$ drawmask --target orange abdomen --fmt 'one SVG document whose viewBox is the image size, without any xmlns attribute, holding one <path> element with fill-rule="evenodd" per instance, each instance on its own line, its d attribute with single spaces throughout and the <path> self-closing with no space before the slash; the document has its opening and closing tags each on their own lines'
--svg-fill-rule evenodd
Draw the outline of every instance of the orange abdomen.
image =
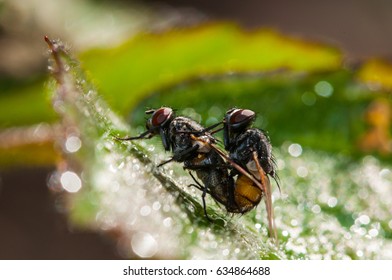
<svg viewBox="0 0 392 280">
<path fill-rule="evenodd" d="M 245 213 L 251 210 L 259 204 L 262 198 L 263 194 L 261 190 L 254 184 L 252 180 L 243 175 L 239 175 L 236 181 L 235 186 L 234 196 L 236 204 L 238 207 L 241 213 Z"/>
</svg>

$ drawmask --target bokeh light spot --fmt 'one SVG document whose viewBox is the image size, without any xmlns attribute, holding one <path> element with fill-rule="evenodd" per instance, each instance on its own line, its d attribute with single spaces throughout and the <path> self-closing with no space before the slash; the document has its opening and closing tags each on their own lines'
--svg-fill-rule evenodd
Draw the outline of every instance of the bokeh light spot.
<svg viewBox="0 0 392 280">
<path fill-rule="evenodd" d="M 82 143 L 79 137 L 75 136 L 71 136 L 66 139 L 65 146 L 66 151 L 70 153 L 74 153 L 78 151 L 81 148 L 82 144 Z"/>
<path fill-rule="evenodd" d="M 134 252 L 134 253 L 143 258 L 149 258 L 155 255 L 158 249 L 158 245 L 156 240 L 154 239 L 152 235 L 146 232 L 137 232 L 132 236 L 131 245 Z"/>
<path fill-rule="evenodd" d="M 330 97 L 333 93 L 334 89 L 332 85 L 329 82 L 325 81 L 321 81 L 317 83 L 314 88 L 315 92 L 320 96 L 325 97 Z"/>
<path fill-rule="evenodd" d="M 302 149 L 301 145 L 300 145 L 296 143 L 292 144 L 291 144 L 288 149 L 289 154 L 294 157 L 299 157 L 302 153 L 303 150 Z"/>
<path fill-rule="evenodd" d="M 82 185 L 81 179 L 79 177 L 76 173 L 70 171 L 66 171 L 61 175 L 60 180 L 62 187 L 67 191 L 73 193 L 77 192 L 81 189 Z"/>
</svg>

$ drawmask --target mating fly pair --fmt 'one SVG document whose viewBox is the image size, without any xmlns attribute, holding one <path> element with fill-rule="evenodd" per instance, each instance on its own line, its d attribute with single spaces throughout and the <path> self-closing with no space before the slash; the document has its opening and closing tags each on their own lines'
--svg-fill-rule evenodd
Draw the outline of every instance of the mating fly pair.
<svg viewBox="0 0 392 280">
<path fill-rule="evenodd" d="M 216 201 L 225 206 L 226 210 L 231 213 L 247 213 L 259 204 L 263 196 L 266 204 L 270 236 L 277 240 L 272 203 L 269 176 L 277 180 L 269 139 L 263 132 L 255 128 L 250 128 L 255 118 L 255 112 L 245 109 L 232 109 L 227 111 L 224 120 L 206 129 L 192 119 L 180 116 L 176 117 L 173 110 L 167 107 L 163 107 L 156 110 L 150 110 L 145 113 L 151 115 L 146 124 L 147 130 L 137 137 L 116 138 L 123 141 L 127 140 L 148 139 L 156 135 L 160 135 L 165 150 L 173 153 L 172 158 L 160 164 L 160 166 L 171 161 L 182 162 L 184 166 L 189 172 L 195 182 L 194 186 L 202 191 L 202 197 L 204 213 L 209 220 L 205 200 L 206 193 L 211 195 Z M 216 146 L 217 141 L 212 135 L 223 129 L 225 151 Z M 198 179 L 194 177 L 191 171 L 195 172 Z"/>
</svg>

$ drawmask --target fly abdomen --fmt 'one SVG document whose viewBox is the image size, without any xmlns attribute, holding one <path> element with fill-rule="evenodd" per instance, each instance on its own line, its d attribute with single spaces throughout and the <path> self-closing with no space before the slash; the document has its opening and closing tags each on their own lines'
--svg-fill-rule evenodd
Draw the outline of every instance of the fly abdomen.
<svg viewBox="0 0 392 280">
<path fill-rule="evenodd" d="M 230 199 L 229 194 L 230 186 L 234 186 L 234 179 L 230 176 L 224 161 L 215 151 L 212 150 L 208 153 L 201 153 L 196 157 L 191 160 L 185 162 L 184 168 L 196 171 L 197 178 L 201 181 L 202 185 L 211 196 L 218 202 L 226 206 L 230 203 Z"/>
<path fill-rule="evenodd" d="M 239 175 L 235 183 L 235 188 L 234 197 L 235 205 L 233 205 L 229 212 L 240 213 L 244 213 L 248 212 L 252 209 L 259 204 L 263 196 L 262 190 L 256 186 L 252 180 L 243 175 Z"/>
</svg>

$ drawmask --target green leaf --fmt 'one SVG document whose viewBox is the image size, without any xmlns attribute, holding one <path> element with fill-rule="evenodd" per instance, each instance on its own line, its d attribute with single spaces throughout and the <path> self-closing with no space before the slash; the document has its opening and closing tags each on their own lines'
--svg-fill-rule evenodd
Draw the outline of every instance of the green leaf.
<svg viewBox="0 0 392 280">
<path fill-rule="evenodd" d="M 150 107 L 155 108 L 164 105 L 179 109 L 179 114 L 190 115 L 207 126 L 219 121 L 226 110 L 233 107 L 248 108 L 258 113 L 256 126 L 265 129 L 271 137 L 273 144 L 279 146 L 288 141 L 295 142 L 310 148 L 354 156 L 362 154 L 359 143 L 368 126 L 365 121 L 364 116 L 368 106 L 376 97 L 374 93 L 353 82 L 354 72 L 345 70 L 308 74 L 296 74 L 291 71 L 284 71 L 262 72 L 250 74 L 236 74 L 212 76 L 204 78 L 183 81 L 176 85 L 156 91 L 141 101 L 136 109 L 131 112 L 130 119 L 134 126 L 144 126 L 143 110 Z"/>
<path fill-rule="evenodd" d="M 232 218 L 209 198 L 207 202 L 209 214 L 216 220 L 211 224 L 204 218 L 200 202 L 200 192 L 186 186 L 192 182 L 180 165 L 174 163 L 164 169 L 156 168 L 157 164 L 170 156 L 164 152 L 157 140 L 123 144 L 114 140 L 113 135 L 137 134 L 135 130 L 128 131 L 124 123 L 101 98 L 77 65 L 57 43 L 52 47 L 59 67 L 55 72 L 58 83 L 54 99 L 60 113 L 65 137 L 57 139 L 62 148 L 69 137 L 77 135 L 82 141 L 81 149 L 76 152 L 64 151 L 64 163 L 52 180 L 52 189 L 74 191 L 81 181 L 81 190 L 67 195 L 71 221 L 81 227 L 87 226 L 114 233 L 117 238 L 120 252 L 125 256 L 133 258 L 179 258 L 290 259 L 388 259 L 392 248 L 390 215 L 391 196 L 391 166 L 370 155 L 357 160 L 349 156 L 330 152 L 321 152 L 322 146 L 314 149 L 288 139 L 274 149 L 279 174 L 281 179 L 282 193 L 274 189 L 276 222 L 281 246 L 277 249 L 267 240 L 265 210 L 261 207 L 244 216 Z M 284 88 L 279 85 L 282 80 L 292 84 L 294 88 L 283 94 L 288 98 L 283 107 L 287 107 L 292 103 L 309 105 L 309 101 L 301 97 L 299 102 L 296 90 L 310 84 L 319 96 L 317 102 L 330 100 L 337 104 L 336 115 L 341 116 L 346 103 L 351 93 L 367 100 L 368 94 L 359 90 L 329 94 L 330 88 L 324 84 L 316 86 L 320 81 L 320 77 L 335 85 L 347 80 L 347 71 L 326 76 L 301 76 L 284 73 L 273 73 L 265 80 L 256 75 L 257 79 L 251 76 L 239 81 L 230 76 L 207 82 L 184 84 L 154 96 L 146 102 L 186 102 L 196 104 L 185 92 L 196 96 L 202 91 L 215 97 L 208 100 L 213 107 L 208 110 L 200 105 L 201 112 L 207 111 L 211 118 L 221 118 L 227 96 L 215 96 L 226 85 L 233 96 L 244 96 L 243 89 L 250 89 L 248 99 L 254 102 L 263 96 L 252 92 L 257 88 L 275 89 L 274 96 Z M 326 121 L 327 129 L 325 135 L 319 134 L 322 141 L 334 127 L 334 121 Z M 341 143 L 341 133 L 336 127 L 336 145 L 346 148 L 347 143 Z M 196 119 L 201 117 L 190 107 L 183 111 Z M 327 109 L 333 102 L 329 101 L 317 110 L 320 114 L 324 105 Z M 281 129 L 286 130 L 291 124 L 289 120 Z M 214 98 L 220 100 L 222 104 L 213 103 Z M 271 106 L 278 108 L 278 103 Z M 278 100 L 286 100 L 280 96 Z M 296 135 L 292 132 L 286 135 Z"/>
<path fill-rule="evenodd" d="M 295 71 L 319 71 L 329 69 L 336 69 L 340 66 L 341 54 L 335 49 L 293 38 L 289 38 L 271 30 L 259 30 L 252 32 L 246 32 L 231 24 L 211 24 L 200 27 L 174 30 L 158 34 L 154 33 L 146 33 L 138 35 L 122 45 L 112 49 L 92 50 L 80 55 L 83 66 L 87 69 L 89 74 L 99 86 L 101 94 L 114 110 L 122 115 L 126 115 L 146 96 L 155 91 L 192 77 L 213 75 L 236 71 L 245 72 L 256 72 L 283 68 Z M 0 97 L 0 128 L 6 128 L 14 126 L 23 126 L 41 123 L 52 123 L 58 119 L 51 109 L 43 84 L 43 78 L 36 79 L 23 85 L 6 86 Z M 29 153 L 35 148 L 18 147 L 19 143 L 15 143 L 15 148 L 11 155 L 11 161 L 8 151 L 0 156 L 0 162 L 9 163 L 38 164 L 43 161 L 34 160 L 41 157 L 35 152 Z M 43 158 L 57 158 L 54 150 L 49 157 L 42 155 Z M 34 147 L 34 143 L 30 143 L 29 147 Z M 199 98 L 206 98 L 202 94 Z M 31 134 L 24 137 L 31 138 Z"/>
<path fill-rule="evenodd" d="M 53 111 L 47 96 L 44 83 L 44 78 L 41 77 L 36 80 L 23 84 L 15 84 L 11 86 L 4 86 L 2 89 L 0 80 L 0 88 L 1 92 L 0 97 L 0 128 L 6 128 L 14 126 L 20 126 L 33 125 L 44 121 L 51 122 L 57 118 Z"/>
<path fill-rule="evenodd" d="M 120 47 L 110 50 L 92 50 L 82 55 L 81 60 L 94 78 L 98 80 L 101 91 L 105 98 L 113 108 L 123 113 L 131 110 L 142 97 L 153 91 L 194 76 L 234 72 L 261 71 L 284 68 L 299 71 L 316 71 L 339 68 L 341 61 L 341 55 L 336 49 L 283 36 L 271 30 L 259 30 L 252 32 L 245 32 L 234 25 L 226 24 L 213 24 L 191 29 L 182 29 L 169 31 L 161 34 L 140 34 Z"/>
<path fill-rule="evenodd" d="M 63 149 L 58 171 L 51 179 L 53 190 L 64 196 L 72 224 L 81 227 L 91 227 L 115 236 L 120 252 L 125 256 L 135 258 L 178 258 L 347 259 L 390 259 L 392 250 L 392 224 L 390 216 L 391 188 L 391 104 L 388 90 L 390 67 L 387 63 L 366 64 L 358 71 L 339 67 L 341 56 L 335 49 L 284 37 L 271 31 L 244 32 L 232 25 L 213 25 L 208 27 L 173 31 L 160 34 L 141 34 L 120 47 L 107 50 L 93 50 L 80 57 L 89 77 L 98 83 L 100 95 L 76 62 L 56 44 L 57 72 L 58 87 L 51 83 L 54 108 L 60 115 L 61 124 L 56 146 Z M 191 117 L 205 125 L 213 124 L 221 119 L 227 109 L 234 106 L 253 109 L 259 114 L 255 126 L 267 130 L 273 143 L 282 193 L 275 186 L 273 194 L 280 247 L 276 248 L 267 240 L 265 210 L 261 205 L 254 211 L 241 217 L 230 217 L 209 197 L 207 201 L 208 210 L 216 222 L 208 224 L 202 213 L 200 192 L 188 186 L 192 181 L 179 164 L 174 163 L 160 170 L 155 166 L 171 155 L 164 152 L 158 139 L 127 144 L 115 142 L 113 135 L 136 135 L 145 125 L 144 109 L 164 105 L 178 108 L 177 113 Z M 34 111 L 24 104 L 23 118 L 33 117 Z M 37 158 L 33 146 L 22 152 Z M 133 128 L 129 130 L 122 117 L 127 114 Z M 36 112 L 41 120 L 49 120 L 43 112 Z M 81 141 L 81 148 L 75 151 L 77 139 Z M 18 124 L 29 123 L 27 119 L 19 119 Z M 10 106 L 19 102 L 1 103 Z M 33 105 L 36 99 L 28 99 Z"/>
<path fill-rule="evenodd" d="M 95 227 L 101 230 L 116 232 L 119 244 L 119 250 L 128 257 L 139 258 L 283 258 L 284 254 L 270 243 L 266 235 L 266 229 L 256 230 L 231 218 L 216 207 L 209 207 L 210 214 L 215 220 L 214 224 L 206 221 L 200 202 L 200 193 L 188 187 L 192 179 L 178 166 L 173 169 L 163 169 L 155 167 L 158 162 L 169 155 L 161 151 L 155 152 L 155 147 L 144 141 L 124 144 L 115 140 L 114 135 L 118 133 L 126 134 L 126 125 L 102 100 L 74 60 L 70 58 L 60 42 L 49 42 L 53 57 L 53 72 L 58 85 L 53 87 L 53 97 L 56 111 L 60 112 L 62 136 L 57 139 L 59 146 L 64 147 L 63 156 L 63 163 L 51 180 L 51 188 L 60 192 L 66 191 L 74 194 L 67 195 L 71 219 L 75 225 Z M 67 145 L 71 136 L 81 140 L 81 147 L 77 151 Z"/>
</svg>

